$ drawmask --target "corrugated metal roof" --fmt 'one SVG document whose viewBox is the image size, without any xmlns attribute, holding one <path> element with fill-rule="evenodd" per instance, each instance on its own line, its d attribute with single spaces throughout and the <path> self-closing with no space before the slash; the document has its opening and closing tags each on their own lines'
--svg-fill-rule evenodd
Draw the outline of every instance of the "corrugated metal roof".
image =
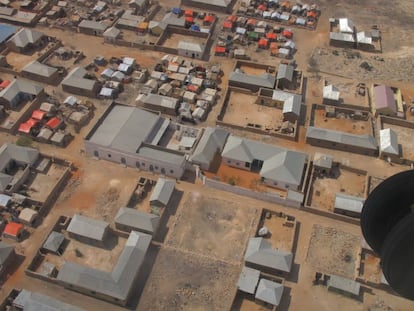
<svg viewBox="0 0 414 311">
<path fill-rule="evenodd" d="M 13 301 L 13 305 L 23 308 L 23 311 L 83 311 L 83 309 L 77 307 L 70 304 L 65 303 L 61 301 L 39 293 L 27 291 L 28 290 L 23 289 Z"/>
<path fill-rule="evenodd" d="M 251 294 L 253 294 L 256 292 L 256 288 L 258 284 L 260 276 L 260 271 L 255 269 L 254 269 L 244 266 L 240 274 L 237 284 L 237 288 L 241 291 Z"/>
<path fill-rule="evenodd" d="M 260 280 L 255 297 L 257 299 L 271 304 L 275 306 L 277 306 L 280 304 L 284 289 L 284 287 L 282 284 L 278 283 L 265 279 L 260 279 Z"/>
<path fill-rule="evenodd" d="M 178 44 L 177 49 L 181 50 L 185 50 L 191 52 L 203 54 L 205 48 L 204 44 L 201 44 L 188 41 L 179 41 Z"/>
<path fill-rule="evenodd" d="M 360 283 L 353 280 L 334 275 L 331 275 L 330 278 L 327 283 L 328 288 L 332 288 L 346 292 L 352 294 L 356 296 L 359 296 L 360 292 Z"/>
<path fill-rule="evenodd" d="M 56 253 L 62 244 L 65 238 L 63 234 L 59 232 L 53 231 L 49 234 L 49 235 L 47 239 L 44 243 L 42 247 L 45 249 L 50 251 Z"/>
<path fill-rule="evenodd" d="M 24 93 L 36 96 L 42 92 L 44 88 L 40 85 L 32 82 L 28 80 L 20 79 L 15 79 L 4 89 L 0 92 L 0 97 L 4 99 L 9 102 L 10 102 L 20 93 Z"/>
<path fill-rule="evenodd" d="M 39 156 L 39 151 L 33 148 L 20 146 L 13 144 L 3 144 L 0 148 L 0 172 L 4 171 L 5 167 L 8 165 L 11 160 L 13 160 L 19 163 L 24 164 L 33 165 Z"/>
<path fill-rule="evenodd" d="M 177 99 L 172 97 L 160 95 L 158 94 L 149 94 L 143 99 L 143 103 L 166 108 L 171 109 L 175 109 L 178 107 L 178 103 L 179 103 Z"/>
<path fill-rule="evenodd" d="M 190 159 L 193 163 L 199 164 L 210 165 L 214 158 L 217 152 L 221 152 L 222 151 L 227 138 L 229 134 L 227 130 L 219 128 L 215 128 L 207 127 L 204 132 L 195 149 Z"/>
<path fill-rule="evenodd" d="M 389 86 L 383 85 L 378 85 L 374 87 L 374 101 L 375 107 L 380 113 L 382 109 L 388 109 L 395 113 L 397 113 L 397 107 L 393 91 Z"/>
<path fill-rule="evenodd" d="M 250 238 L 244 258 L 246 262 L 260 266 L 284 272 L 290 272 L 292 264 L 293 257 L 292 253 L 285 252 L 277 249 L 272 249 L 270 243 L 261 237 Z"/>
<path fill-rule="evenodd" d="M 107 222 L 94 219 L 78 214 L 75 214 L 72 219 L 67 228 L 67 231 L 70 233 L 91 239 L 99 241 L 103 241 L 107 229 L 108 229 L 109 225 Z"/>
<path fill-rule="evenodd" d="M 158 228 L 160 217 L 156 215 L 139 211 L 135 209 L 126 207 L 121 207 L 115 217 L 115 224 L 124 225 L 130 227 L 134 230 L 148 232 L 146 233 L 154 234 Z"/>
<path fill-rule="evenodd" d="M 32 29 L 26 28 L 22 28 L 9 40 L 14 43 L 15 46 L 20 48 L 24 48 L 29 44 L 34 44 L 39 40 L 45 35 L 43 33 Z"/>
<path fill-rule="evenodd" d="M 91 20 L 83 20 L 79 23 L 78 27 L 81 28 L 89 29 L 97 31 L 105 31 L 108 27 L 106 24 L 99 22 Z"/>
<path fill-rule="evenodd" d="M 377 150 L 378 148 L 377 143 L 374 137 L 369 135 L 358 135 L 342 132 L 326 129 L 309 126 L 306 133 L 306 137 L 321 140 L 337 143 L 341 143 L 346 145 L 365 148 L 373 150 Z"/>
<path fill-rule="evenodd" d="M 353 33 L 354 31 L 354 26 L 353 21 L 347 18 L 339 18 L 339 31 L 343 33 Z"/>
<path fill-rule="evenodd" d="M 275 84 L 276 80 L 275 76 L 268 73 L 261 75 L 258 76 L 246 74 L 240 71 L 234 71 L 230 73 L 229 79 L 229 83 L 239 83 L 248 84 L 258 88 L 261 88 L 259 87 L 274 89 Z"/>
<path fill-rule="evenodd" d="M 159 177 L 151 195 L 150 199 L 150 203 L 156 201 L 164 205 L 166 207 L 172 195 L 175 188 L 175 184 L 176 184 L 174 180 L 169 180 L 162 177 Z"/>
<path fill-rule="evenodd" d="M 360 214 L 362 210 L 364 202 L 364 199 L 362 198 L 340 193 L 336 193 L 335 198 L 335 209 L 339 209 L 341 210 L 348 211 Z"/>
<path fill-rule="evenodd" d="M 334 32 L 330 32 L 330 39 L 332 40 L 348 42 L 355 42 L 355 40 L 352 34 L 344 33 Z"/>
<path fill-rule="evenodd" d="M 146 253 L 150 245 L 151 239 L 151 235 L 132 231 L 129 236 L 116 264 L 111 272 L 102 271 L 90 267 L 84 266 L 71 262 L 65 262 L 58 273 L 57 280 L 81 288 L 111 297 L 124 301 L 129 297 L 135 280 L 139 272 L 145 258 Z"/>
<path fill-rule="evenodd" d="M 277 73 L 277 80 L 281 79 L 283 78 L 289 80 L 287 81 L 292 81 L 293 79 L 294 67 L 291 65 L 289 65 L 281 63 L 279 66 Z"/>
<path fill-rule="evenodd" d="M 381 152 L 398 156 L 400 154 L 399 149 L 398 138 L 396 132 L 389 128 L 385 129 L 380 130 L 380 150 Z"/>
<path fill-rule="evenodd" d="M 340 97 L 340 93 L 338 89 L 334 86 L 331 83 L 330 85 L 324 86 L 323 91 L 323 98 L 327 99 L 334 100 L 338 101 Z"/>
<path fill-rule="evenodd" d="M 97 82 L 96 80 L 88 79 L 84 78 L 87 73 L 87 72 L 84 68 L 80 67 L 75 67 L 67 76 L 62 82 L 62 85 L 66 85 L 67 86 L 84 90 L 92 91 L 96 86 Z"/>
<path fill-rule="evenodd" d="M 13 253 L 14 252 L 14 248 L 13 246 L 0 241 L 0 265 L 3 266 L 8 260 Z"/>
</svg>

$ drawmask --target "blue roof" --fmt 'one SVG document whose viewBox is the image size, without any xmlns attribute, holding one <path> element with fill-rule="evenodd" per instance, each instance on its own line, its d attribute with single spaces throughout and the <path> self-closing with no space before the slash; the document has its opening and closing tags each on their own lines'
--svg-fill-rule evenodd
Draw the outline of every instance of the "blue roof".
<svg viewBox="0 0 414 311">
<path fill-rule="evenodd" d="M 189 28 L 193 31 L 200 31 L 200 27 L 197 25 L 195 24 L 193 25 Z"/>
<path fill-rule="evenodd" d="M 17 27 L 9 25 L 4 24 L 0 24 L 0 43 L 2 43 L 12 36 L 17 30 Z"/>
<path fill-rule="evenodd" d="M 175 14 L 179 15 L 180 13 L 181 15 L 181 9 L 176 7 L 172 9 L 172 13 Z"/>
</svg>

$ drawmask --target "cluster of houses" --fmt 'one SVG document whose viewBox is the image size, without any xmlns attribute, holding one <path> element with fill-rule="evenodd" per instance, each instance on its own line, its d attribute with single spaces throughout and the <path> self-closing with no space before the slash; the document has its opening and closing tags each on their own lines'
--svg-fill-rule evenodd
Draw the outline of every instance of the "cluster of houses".
<svg viewBox="0 0 414 311">
<path fill-rule="evenodd" d="M 330 41 L 330 45 L 340 47 L 352 48 L 364 50 L 369 51 L 381 51 L 381 35 L 380 31 L 376 28 L 374 28 L 369 31 L 358 31 L 351 19 L 347 18 L 329 18 L 331 31 L 329 35 Z"/>
<path fill-rule="evenodd" d="M 320 15 L 320 10 L 315 4 L 309 5 L 310 4 L 293 3 L 288 1 L 270 0 L 262 1 L 242 0 L 240 3 L 240 8 L 238 9 L 238 13 L 244 15 L 258 17 L 263 19 L 267 19 L 284 24 L 293 25 L 314 29 L 316 28 L 317 22 Z"/>
<path fill-rule="evenodd" d="M 228 54 L 233 44 L 239 44 L 243 46 L 249 45 L 249 43 L 254 42 L 259 49 L 270 49 L 271 55 L 286 58 L 292 57 L 296 50 L 296 44 L 292 41 L 293 33 L 292 29 L 286 29 L 277 25 L 273 25 L 263 20 L 259 20 L 243 16 L 229 15 L 222 24 L 222 34 L 217 43 L 214 54 L 223 56 Z M 246 55 L 239 49 L 234 52 L 234 58 L 242 58 Z M 231 36 L 227 35 L 232 32 Z"/>
</svg>

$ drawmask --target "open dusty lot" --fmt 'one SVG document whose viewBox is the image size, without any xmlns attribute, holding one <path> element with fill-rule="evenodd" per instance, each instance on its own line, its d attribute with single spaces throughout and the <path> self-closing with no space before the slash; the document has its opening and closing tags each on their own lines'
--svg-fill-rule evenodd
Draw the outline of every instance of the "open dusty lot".
<svg viewBox="0 0 414 311">
<path fill-rule="evenodd" d="M 367 121 L 361 120 L 357 120 L 350 118 L 350 116 L 343 114 L 340 115 L 343 116 L 339 118 L 333 117 L 326 117 L 326 113 L 325 109 L 315 109 L 315 117 L 314 124 L 316 127 L 334 130 L 353 134 L 362 135 L 372 135 L 373 133 L 371 121 L 369 118 Z"/>
<path fill-rule="evenodd" d="M 380 258 L 369 253 L 365 253 L 363 256 L 363 264 L 361 264 L 361 267 L 359 273 L 360 273 L 360 277 L 368 281 L 374 283 L 379 284 L 381 283 L 381 279 L 382 273 L 380 263 Z M 362 276 L 361 274 L 362 271 Z"/>
<path fill-rule="evenodd" d="M 262 227 L 263 226 L 269 229 L 270 235 L 268 239 L 272 246 L 272 248 L 283 250 L 287 252 L 292 252 L 292 250 L 295 238 L 296 230 L 296 222 L 294 225 L 290 226 L 286 224 L 286 217 L 280 217 L 276 214 L 272 213 L 270 218 L 264 218 Z"/>
<path fill-rule="evenodd" d="M 22 54 L 11 51 L 6 55 L 7 62 L 15 71 L 19 72 L 30 62 L 36 59 L 37 58 L 37 54 L 30 55 Z"/>
<path fill-rule="evenodd" d="M 161 250 L 142 296 L 137 310 L 147 311 L 148 310 L 189 310 L 224 311 L 229 310 L 235 291 L 235 287 L 240 271 L 240 267 L 202 256 L 193 255 L 167 247 Z"/>
<path fill-rule="evenodd" d="M 252 95 L 235 92 L 232 91 L 230 95 L 228 104 L 223 118 L 223 122 L 242 126 L 246 126 L 249 124 L 256 124 L 260 125 L 262 130 L 266 129 L 270 130 L 274 130 L 276 127 L 281 126 L 283 119 L 283 115 L 282 110 L 275 108 L 255 104 L 257 97 Z"/>
<path fill-rule="evenodd" d="M 354 105 L 363 108 L 369 108 L 368 90 L 366 90 L 365 96 L 359 95 L 356 92 L 358 83 L 349 79 L 343 78 L 336 76 L 329 76 L 324 82 L 326 81 L 326 85 L 332 84 L 338 89 L 340 93 L 340 97 L 343 101 L 344 104 Z M 323 93 L 323 84 L 322 82 L 319 90 L 313 94 L 321 97 L 322 99 Z"/>
<path fill-rule="evenodd" d="M 162 44 L 163 46 L 173 48 L 177 48 L 180 41 L 189 42 L 199 44 L 205 44 L 206 42 L 205 38 L 201 38 L 194 36 L 189 36 L 175 33 L 171 33 Z"/>
<path fill-rule="evenodd" d="M 352 279 L 354 278 L 356 269 L 356 264 L 360 247 L 360 237 L 332 227 L 326 227 L 316 224 L 313 227 L 313 228 L 306 261 L 313 266 L 318 271 L 337 275 Z"/>
<path fill-rule="evenodd" d="M 342 193 L 358 197 L 364 197 L 366 188 L 366 175 L 359 174 L 339 167 L 336 179 L 327 177 L 321 178 L 316 178 L 313 182 L 310 190 L 311 192 L 311 201 L 310 203 L 311 207 L 327 211 L 333 211 L 334 207 L 336 193 Z"/>
<path fill-rule="evenodd" d="M 178 213 L 177 220 L 167 239 L 166 244 L 177 248 L 211 257 L 212 258 L 239 262 L 242 259 L 245 246 L 249 237 L 253 232 L 253 223 L 257 217 L 258 210 L 252 207 L 241 206 L 235 202 L 205 196 L 199 193 L 189 193 Z"/>
</svg>

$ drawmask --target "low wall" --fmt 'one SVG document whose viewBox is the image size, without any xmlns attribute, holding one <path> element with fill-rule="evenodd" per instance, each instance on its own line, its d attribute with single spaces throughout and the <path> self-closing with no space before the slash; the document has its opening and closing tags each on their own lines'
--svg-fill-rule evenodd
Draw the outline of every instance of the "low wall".
<svg viewBox="0 0 414 311">
<path fill-rule="evenodd" d="M 282 205 L 295 208 L 301 208 L 301 202 L 294 201 L 280 196 L 269 193 L 259 192 L 253 191 L 246 188 L 235 186 L 219 181 L 217 181 L 204 177 L 203 180 L 204 185 L 208 186 L 208 187 L 229 192 L 234 193 L 238 195 L 245 196 L 252 198 L 268 202 Z"/>
<path fill-rule="evenodd" d="M 409 121 L 402 119 L 385 116 L 381 115 L 380 118 L 381 129 L 382 127 L 383 129 L 383 124 L 386 123 L 393 125 L 414 129 L 414 122 Z"/>
</svg>

